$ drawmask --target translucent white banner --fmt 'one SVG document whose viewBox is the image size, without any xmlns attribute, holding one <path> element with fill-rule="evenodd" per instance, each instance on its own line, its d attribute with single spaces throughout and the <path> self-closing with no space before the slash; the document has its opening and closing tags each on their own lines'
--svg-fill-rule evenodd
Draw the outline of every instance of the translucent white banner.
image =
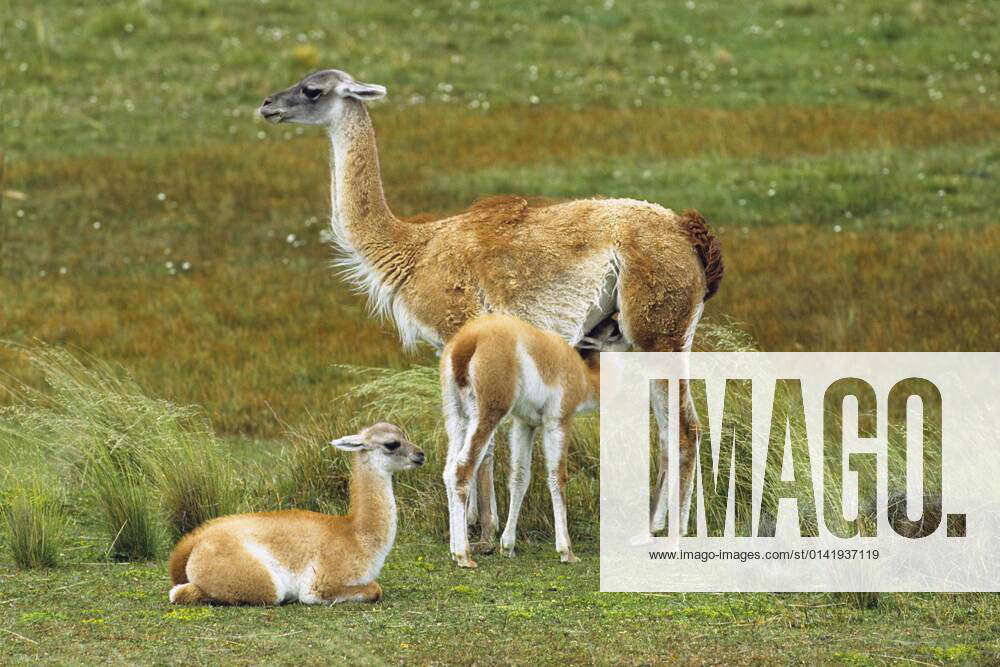
<svg viewBox="0 0 1000 667">
<path fill-rule="evenodd" d="M 601 591 L 1000 591 L 1000 353 L 691 353 L 603 353 L 601 359 Z M 651 496 L 655 496 L 658 430 L 650 412 L 651 381 L 667 380 L 665 431 L 669 449 L 667 530 L 651 533 Z M 700 448 L 684 447 L 689 456 L 680 456 L 682 412 L 679 408 L 688 387 L 701 424 Z M 691 519 L 682 532 L 679 460 L 692 460 Z"/>
</svg>

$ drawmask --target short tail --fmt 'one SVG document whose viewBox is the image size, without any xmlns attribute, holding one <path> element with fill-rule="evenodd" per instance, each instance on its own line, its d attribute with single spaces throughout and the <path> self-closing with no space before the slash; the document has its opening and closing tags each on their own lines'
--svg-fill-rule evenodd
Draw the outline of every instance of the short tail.
<svg viewBox="0 0 1000 667">
<path fill-rule="evenodd" d="M 681 223 L 694 249 L 698 255 L 703 267 L 706 285 L 704 301 L 708 301 L 717 291 L 724 276 L 724 267 L 721 246 L 717 238 L 711 233 L 703 216 L 697 211 L 693 209 L 687 209 L 682 214 Z"/>
<path fill-rule="evenodd" d="M 182 538 L 175 547 L 170 556 L 168 567 L 168 572 L 172 585 L 176 586 L 189 582 L 186 571 L 186 566 L 191 553 L 196 543 L 193 534 L 189 533 Z"/>
<path fill-rule="evenodd" d="M 462 336 L 457 339 L 451 351 L 451 358 L 452 370 L 457 386 L 463 388 L 469 385 L 469 368 L 472 358 L 475 353 L 478 341 L 476 336 Z"/>
<path fill-rule="evenodd" d="M 183 605 L 210 602 L 211 600 L 207 594 L 200 588 L 192 583 L 187 583 L 174 586 L 169 593 L 168 598 L 171 604 Z"/>
</svg>

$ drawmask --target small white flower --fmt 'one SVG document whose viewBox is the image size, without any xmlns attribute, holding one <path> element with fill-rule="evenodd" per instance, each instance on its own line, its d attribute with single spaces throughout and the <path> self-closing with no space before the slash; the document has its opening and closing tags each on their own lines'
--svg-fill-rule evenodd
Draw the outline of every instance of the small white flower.
<svg viewBox="0 0 1000 667">
<path fill-rule="evenodd" d="M 836 233 L 838 233 L 842 231 L 842 229 L 841 225 L 838 224 L 833 226 L 833 231 Z"/>
<path fill-rule="evenodd" d="M 172 261 L 168 261 L 165 263 L 165 267 L 169 270 L 174 268 L 174 264 Z"/>
<path fill-rule="evenodd" d="M 156 195 L 157 200 L 160 201 L 165 201 L 166 197 L 165 193 L 161 192 Z"/>
<path fill-rule="evenodd" d="M 67 267 L 63 266 L 64 267 L 60 267 L 59 272 L 60 275 L 66 275 L 68 271 Z"/>
<path fill-rule="evenodd" d="M 773 188 L 769 188 L 767 192 L 767 194 L 770 198 L 771 197 L 775 196 L 776 192 L 777 191 Z"/>
<path fill-rule="evenodd" d="M 94 221 L 92 227 L 93 225 L 93 229 L 98 230 L 101 228 L 101 222 L 99 221 Z"/>
<path fill-rule="evenodd" d="M 535 95 L 531 95 L 529 99 L 529 100 L 532 105 L 536 105 L 540 103 L 540 99 L 539 97 Z"/>
<path fill-rule="evenodd" d="M 286 242 L 289 244 L 294 244 L 296 240 L 296 238 L 295 234 L 288 234 L 286 238 Z"/>
<path fill-rule="evenodd" d="M 188 261 L 186 261 L 182 263 L 181 268 L 183 271 L 189 271 L 191 267 L 191 263 Z"/>
</svg>

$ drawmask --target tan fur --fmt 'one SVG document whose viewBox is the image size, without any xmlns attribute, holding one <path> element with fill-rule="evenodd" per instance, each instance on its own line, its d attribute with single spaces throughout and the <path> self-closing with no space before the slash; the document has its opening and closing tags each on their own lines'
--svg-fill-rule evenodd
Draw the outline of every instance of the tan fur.
<svg viewBox="0 0 1000 667">
<path fill-rule="evenodd" d="M 300 590 L 291 598 L 307 602 L 336 602 L 349 599 L 375 601 L 382 595 L 375 579 L 394 538 L 396 513 L 391 484 L 391 470 L 387 474 L 385 461 L 405 458 L 415 466 L 423 463 L 423 453 L 405 438 L 397 426 L 377 424 L 354 436 L 365 441 L 364 448 L 353 454 L 349 513 L 345 516 L 334 516 L 303 510 L 291 510 L 231 515 L 209 521 L 183 537 L 172 552 L 168 568 L 173 586 L 172 602 L 179 604 L 203 602 L 260 605 L 277 604 L 287 600 L 277 588 L 269 563 L 261 559 L 260 554 L 265 552 L 281 568 L 291 573 L 306 573 L 310 590 Z M 400 442 L 400 447 L 390 454 L 378 448 L 387 441 Z M 410 465 L 404 461 L 394 470 Z"/>
<path fill-rule="evenodd" d="M 493 514 L 492 460 L 491 441 L 498 425 L 510 413 L 515 419 L 553 432 L 557 450 L 547 447 L 545 453 L 550 472 L 554 507 L 564 504 L 567 475 L 567 444 L 573 415 L 586 404 L 595 405 L 599 397 L 599 354 L 588 350 L 585 358 L 554 332 L 544 331 L 510 315 L 490 314 L 468 321 L 452 338 L 444 349 L 440 364 L 442 391 L 448 424 L 453 424 L 456 419 L 468 422 L 464 429 L 449 428 L 449 455 L 445 473 L 446 486 L 460 508 L 467 506 L 473 478 L 479 473 L 479 517 L 484 540 L 475 548 L 490 552 L 497 518 Z M 476 567 L 468 550 L 459 545 L 452 555 L 461 567 Z M 575 562 L 567 532 L 565 544 L 557 544 L 563 562 Z M 467 537 L 458 536 L 458 543 L 465 544 Z M 461 530 L 464 520 L 452 524 Z M 534 384 L 536 372 L 542 386 Z"/>
<path fill-rule="evenodd" d="M 467 366 L 475 361 L 477 374 L 472 386 L 479 409 L 490 414 L 506 415 L 510 410 L 521 371 L 517 353 L 518 344 L 524 345 L 546 385 L 560 387 L 564 390 L 562 418 L 571 417 L 585 400 L 597 398 L 599 390 L 599 357 L 595 354 L 588 354 L 589 363 L 574 349 L 555 333 L 541 330 L 517 318 L 502 314 L 488 314 L 468 322 L 448 343 L 441 357 L 461 358 L 459 352 L 471 351 L 462 369 L 456 363 L 453 376 L 441 380 L 454 382 L 460 387 L 468 385 L 459 378 L 467 378 Z"/>
<path fill-rule="evenodd" d="M 260 110 L 270 120 L 321 124 L 329 129 L 333 146 L 333 222 L 350 278 L 368 292 L 374 310 L 394 317 L 405 347 L 424 340 L 441 349 L 469 319 L 494 311 L 513 315 L 576 344 L 594 322 L 618 309 L 625 338 L 640 351 L 688 351 L 705 300 L 716 292 L 723 275 L 721 248 L 699 213 L 690 210 L 681 215 L 656 204 L 628 199 L 592 199 L 540 204 L 517 197 L 499 197 L 478 202 L 464 212 L 439 220 L 411 224 L 393 216 L 383 194 L 374 128 L 363 101 L 386 93 L 383 87 L 355 82 L 346 72 L 325 69 L 265 101 Z M 693 459 L 691 454 L 700 432 L 694 407 L 684 386 L 680 437 L 682 497 L 686 497 Z M 654 405 L 660 432 L 660 465 L 665 468 L 666 442 L 665 384 L 654 384 Z M 313 101 L 303 101 L 300 91 L 304 82 L 323 88 L 323 96 Z M 611 284 L 615 292 L 612 303 L 601 302 Z M 658 500 L 666 498 L 661 484 Z"/>
<path fill-rule="evenodd" d="M 419 336 L 441 347 L 470 319 L 489 312 L 507 312 L 535 325 L 554 330 L 572 344 L 586 334 L 583 321 L 590 303 L 574 310 L 565 304 L 578 303 L 601 290 L 610 271 L 619 270 L 618 293 L 622 329 L 627 339 L 640 351 L 687 351 L 704 301 L 716 293 L 723 275 L 721 248 L 698 212 L 688 210 L 683 216 L 655 204 L 631 200 L 581 200 L 536 207 L 517 197 L 489 199 L 451 218 L 414 225 L 394 219 L 385 203 L 378 175 L 374 134 L 366 109 L 358 102 L 348 120 L 361 128 L 365 146 L 348 153 L 352 162 L 365 161 L 347 171 L 362 175 L 357 188 L 367 193 L 364 200 L 379 199 L 373 216 L 356 215 L 363 207 L 339 197 L 338 221 L 356 242 L 355 251 L 366 258 L 419 329 Z M 687 507 L 693 473 L 693 452 L 700 437 L 700 426 L 685 382 L 680 390 L 684 405 L 680 415 L 680 471 L 682 502 Z M 653 504 L 666 501 L 666 413 L 656 413 L 660 429 L 659 478 Z M 666 383 L 655 383 L 654 394 L 662 392 L 665 406 Z"/>
<path fill-rule="evenodd" d="M 532 315 L 535 301 L 558 298 L 563 285 L 574 280 L 582 267 L 602 263 L 594 258 L 621 260 L 623 311 L 629 310 L 627 330 L 637 336 L 639 349 L 679 350 L 670 341 L 681 339 L 693 313 L 692 305 L 716 290 L 722 273 L 713 274 L 711 288 L 707 283 L 703 256 L 722 265 L 717 243 L 699 214 L 689 210 L 682 216 L 655 204 L 631 200 L 596 199 L 537 204 L 516 196 L 493 197 L 473 204 L 467 211 L 441 220 L 414 223 L 401 221 L 391 214 L 382 189 L 375 136 L 367 110 L 359 101 L 350 103 L 336 131 L 344 136 L 336 141 L 345 147 L 343 173 L 350 177 L 335 185 L 335 214 L 354 251 L 366 261 L 418 322 L 432 342 L 443 344 L 468 320 L 489 310 L 514 314 L 536 325 L 545 324 Z M 709 255 L 698 249 L 713 247 Z"/>
</svg>

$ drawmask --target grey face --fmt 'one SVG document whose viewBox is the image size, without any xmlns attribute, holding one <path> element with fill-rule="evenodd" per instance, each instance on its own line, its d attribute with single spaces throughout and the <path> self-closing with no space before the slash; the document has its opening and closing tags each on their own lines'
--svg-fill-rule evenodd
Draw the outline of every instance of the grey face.
<svg viewBox="0 0 1000 667">
<path fill-rule="evenodd" d="M 367 427 L 358 434 L 344 437 L 330 442 L 334 446 L 347 451 L 355 451 L 364 450 L 368 452 L 368 456 L 375 457 L 381 467 L 390 471 L 406 470 L 421 466 L 425 461 L 424 452 L 408 439 L 402 429 L 392 423 L 380 422 Z"/>
<path fill-rule="evenodd" d="M 386 90 L 383 86 L 358 82 L 345 72 L 329 68 L 312 73 L 291 87 L 273 94 L 265 99 L 259 110 L 261 116 L 273 123 L 286 122 L 315 125 L 331 125 L 336 123 L 349 99 L 362 102 L 381 98 L 385 96 Z"/>
</svg>

